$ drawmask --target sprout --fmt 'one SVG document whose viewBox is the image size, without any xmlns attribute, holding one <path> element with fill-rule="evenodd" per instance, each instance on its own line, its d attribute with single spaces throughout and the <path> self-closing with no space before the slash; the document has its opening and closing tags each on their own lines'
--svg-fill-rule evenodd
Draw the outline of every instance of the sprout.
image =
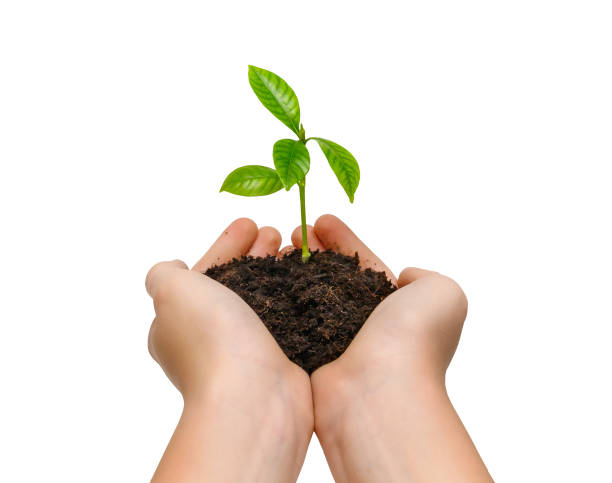
<svg viewBox="0 0 612 483">
<path fill-rule="evenodd" d="M 298 139 L 281 139 L 273 145 L 273 160 L 275 169 L 259 165 L 248 165 L 235 169 L 225 179 L 220 190 L 243 196 L 262 196 L 274 193 L 284 188 L 289 191 L 293 185 L 298 185 L 300 204 L 302 235 L 302 260 L 305 264 L 310 256 L 307 241 L 305 199 L 305 188 L 306 176 L 310 168 L 310 156 L 306 144 L 312 140 L 317 142 L 352 204 L 360 178 L 360 173 L 358 163 L 350 152 L 335 142 L 316 137 L 306 138 L 304 128 L 300 121 L 300 109 L 298 100 L 292 88 L 281 78 L 272 72 L 249 65 L 249 82 L 255 94 L 264 106 L 296 135 Z"/>
</svg>

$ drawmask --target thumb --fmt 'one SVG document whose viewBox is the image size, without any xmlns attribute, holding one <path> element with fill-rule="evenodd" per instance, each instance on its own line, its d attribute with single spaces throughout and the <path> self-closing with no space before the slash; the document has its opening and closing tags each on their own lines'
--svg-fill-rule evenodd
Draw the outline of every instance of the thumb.
<svg viewBox="0 0 612 483">
<path fill-rule="evenodd" d="M 427 270 L 419 268 L 413 267 L 403 269 L 398 278 L 398 289 L 428 275 L 433 275 L 438 273 L 436 272 Z"/>
<path fill-rule="evenodd" d="M 187 266 L 183 261 L 177 260 L 172 261 L 159 262 L 150 269 L 145 280 L 145 286 L 147 291 L 152 298 L 155 299 L 160 287 L 174 274 L 179 271 L 188 270 Z"/>
</svg>

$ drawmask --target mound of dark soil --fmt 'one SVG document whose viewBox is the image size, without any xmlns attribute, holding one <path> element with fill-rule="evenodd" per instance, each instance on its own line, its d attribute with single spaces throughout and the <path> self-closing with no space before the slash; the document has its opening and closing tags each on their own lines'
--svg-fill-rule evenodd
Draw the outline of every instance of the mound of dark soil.
<svg viewBox="0 0 612 483">
<path fill-rule="evenodd" d="M 267 327 L 287 356 L 310 374 L 317 368 L 337 358 L 343 353 L 375 307 L 397 288 L 387 279 L 385 272 L 377 272 L 370 269 L 360 270 L 357 253 L 353 258 L 330 251 L 314 252 L 306 265 L 301 262 L 301 251 L 297 250 L 280 259 L 270 256 L 263 258 L 243 257 L 222 265 L 209 268 L 205 274 L 233 290 L 251 306 Z"/>
</svg>

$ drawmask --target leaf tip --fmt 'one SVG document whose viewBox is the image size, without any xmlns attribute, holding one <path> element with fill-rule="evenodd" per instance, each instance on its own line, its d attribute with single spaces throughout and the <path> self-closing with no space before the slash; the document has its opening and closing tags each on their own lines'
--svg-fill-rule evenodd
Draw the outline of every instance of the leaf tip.
<svg viewBox="0 0 612 483">
<path fill-rule="evenodd" d="M 263 70 L 263 69 L 251 64 L 249 64 L 248 67 L 248 72 L 254 74 Z"/>
<path fill-rule="evenodd" d="M 230 189 L 229 191 L 228 189 L 230 178 L 233 172 L 228 175 L 227 175 L 222 184 L 219 190 L 219 193 L 224 192 L 226 192 L 231 193 Z"/>
</svg>

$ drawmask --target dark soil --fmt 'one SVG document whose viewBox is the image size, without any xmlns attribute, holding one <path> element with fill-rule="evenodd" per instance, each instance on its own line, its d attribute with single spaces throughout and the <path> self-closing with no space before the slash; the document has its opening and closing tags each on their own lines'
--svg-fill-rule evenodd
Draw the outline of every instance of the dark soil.
<svg viewBox="0 0 612 483">
<path fill-rule="evenodd" d="M 223 284 L 241 296 L 257 313 L 287 356 L 310 374 L 317 368 L 339 357 L 345 350 L 376 306 L 397 288 L 386 278 L 386 273 L 360 269 L 357 254 L 353 257 L 343 255 L 330 251 L 314 252 L 306 265 L 301 262 L 301 251 L 297 250 L 280 259 L 270 256 L 263 258 L 243 257 L 222 265 L 209 268 L 205 274 Z"/>
</svg>

